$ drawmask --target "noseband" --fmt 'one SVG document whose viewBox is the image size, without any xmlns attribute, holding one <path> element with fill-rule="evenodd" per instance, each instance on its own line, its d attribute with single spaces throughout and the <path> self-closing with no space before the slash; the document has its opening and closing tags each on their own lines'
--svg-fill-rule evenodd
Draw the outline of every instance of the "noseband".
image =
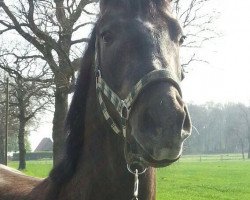
<svg viewBox="0 0 250 200">
<path fill-rule="evenodd" d="M 126 126 L 132 107 L 132 106 L 138 97 L 139 95 L 146 87 L 154 82 L 164 81 L 172 83 L 178 90 L 179 92 L 181 91 L 179 85 L 166 69 L 162 70 L 156 70 L 152 71 L 147 74 L 140 80 L 137 83 L 132 89 L 125 99 L 122 99 L 114 92 L 110 88 L 101 76 L 101 72 L 99 68 L 96 68 L 96 89 L 98 98 L 101 108 L 102 111 L 106 120 L 116 134 L 123 135 L 123 137 L 126 137 Z M 109 113 L 105 104 L 103 100 L 102 95 L 105 95 L 107 98 L 113 105 L 116 110 L 119 114 L 122 127 L 122 130 L 120 129 L 109 114 Z"/>
</svg>

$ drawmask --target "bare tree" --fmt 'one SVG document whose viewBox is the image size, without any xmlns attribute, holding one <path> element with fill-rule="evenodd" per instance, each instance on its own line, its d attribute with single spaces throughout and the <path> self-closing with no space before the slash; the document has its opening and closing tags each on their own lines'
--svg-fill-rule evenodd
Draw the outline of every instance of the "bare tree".
<svg viewBox="0 0 250 200">
<path fill-rule="evenodd" d="M 0 8 L 2 8 L 1 18 L 0 22 L 1 26 L 0 33 L 2 34 L 10 32 L 14 30 L 16 32 L 36 49 L 39 57 L 46 61 L 52 72 L 55 86 L 55 109 L 53 122 L 54 158 L 54 163 L 56 163 L 60 160 L 62 153 L 66 136 L 64 128 L 64 122 L 68 106 L 68 95 L 72 90 L 75 80 L 74 76 L 80 56 L 77 52 L 80 52 L 77 45 L 83 42 L 88 42 L 88 38 L 82 37 L 73 39 L 74 34 L 81 31 L 84 26 L 92 24 L 91 22 L 84 20 L 84 15 L 86 19 L 86 14 L 93 15 L 85 9 L 85 6 L 94 1 L 92 0 L 57 0 L 51 1 L 45 0 L 41 1 L 27 0 L 19 0 L 7 3 L 3 0 L 0 0 Z"/>
<path fill-rule="evenodd" d="M 61 157 L 66 136 L 64 129 L 64 121 L 68 106 L 68 95 L 72 90 L 75 80 L 74 75 L 78 67 L 82 52 L 79 47 L 85 42 L 88 42 L 88 37 L 83 35 L 83 28 L 90 25 L 95 18 L 95 14 L 90 12 L 86 7 L 93 2 L 98 2 L 98 0 L 57 0 L 51 1 L 45 0 L 41 1 L 27 0 L 6 1 L 0 0 L 0 13 L 2 16 L 0 20 L 0 34 L 10 33 L 14 31 L 28 42 L 38 52 L 36 56 L 45 60 L 53 73 L 53 77 L 55 86 L 55 109 L 53 122 L 54 158 L 54 163 L 57 163 Z M 174 11 L 180 20 L 189 39 L 184 46 L 186 48 L 200 48 L 204 42 L 214 37 L 211 27 L 213 17 L 210 17 L 211 13 L 204 14 L 203 9 L 210 0 L 175 0 L 173 6 Z M 185 66 L 192 62 L 201 60 L 194 53 L 189 55 L 182 65 Z"/>
<path fill-rule="evenodd" d="M 2 127 L 0 124 L 0 164 L 4 164 L 5 162 L 5 156 L 4 151 L 5 153 L 4 145 L 5 147 L 4 142 L 4 134 L 3 136 L 4 132 Z"/>
<path fill-rule="evenodd" d="M 219 34 L 214 26 L 214 22 L 215 22 L 219 15 L 217 11 L 213 9 L 213 5 L 211 0 L 175 0 L 173 3 L 173 11 L 181 23 L 182 27 L 183 27 L 184 33 L 187 38 L 183 46 L 184 51 L 186 56 L 183 58 L 183 62 L 182 66 L 185 67 L 189 65 L 193 62 L 203 62 L 208 63 L 207 59 L 199 56 L 196 52 L 203 48 L 206 43 L 215 38 L 218 38 Z"/>
<path fill-rule="evenodd" d="M 2 102 L 2 104 L 0 104 L 0 114 L 1 112 L 0 117 L 0 164 L 4 164 L 5 162 L 5 135 L 4 126 L 5 122 L 4 121 L 4 117 L 3 113 L 5 112 L 4 109 L 4 95 L 1 94 L 4 94 L 4 89 L 3 91 L 0 87 L 0 102 Z"/>
<path fill-rule="evenodd" d="M 52 80 L 49 76 L 48 71 L 47 64 L 40 68 L 36 69 L 38 64 L 35 57 L 26 58 L 24 63 L 21 57 L 16 55 L 17 54 L 12 53 L 16 63 L 10 64 L 10 55 L 2 55 L 0 57 L 0 68 L 6 72 L 10 78 L 10 106 L 14 108 L 12 113 L 12 116 L 18 119 L 18 135 L 19 157 L 19 169 L 25 169 L 26 165 L 25 158 L 26 151 L 25 144 L 25 136 L 27 125 L 35 118 L 37 113 L 41 112 L 47 108 L 52 103 L 51 99 L 52 95 L 50 94 L 52 82 Z M 0 81 L 1 86 L 4 87 L 4 82 Z M 4 59 L 7 56 L 8 58 Z"/>
<path fill-rule="evenodd" d="M 0 68 L 0 81 L 1 79 L 0 88 L 0 162 L 1 164 L 5 164 L 5 154 L 6 126 L 6 93 L 5 89 L 6 89 L 2 83 L 3 83 L 5 79 L 4 74 Z M 16 140 L 17 134 L 16 135 L 16 130 L 18 130 L 18 120 L 11 114 L 14 113 L 15 113 L 15 108 L 11 107 L 10 106 L 9 112 L 10 114 L 8 118 L 8 126 L 9 130 L 8 135 L 8 146 L 7 151 L 13 151 L 17 149 L 16 147 L 18 147 L 18 144 L 12 144 L 11 142 L 15 140 Z"/>
<path fill-rule="evenodd" d="M 248 142 L 248 159 L 250 159 L 250 107 L 247 107 L 240 104 L 239 106 L 242 113 L 242 116 L 245 124 L 247 128 L 247 138 L 246 138 Z"/>
</svg>

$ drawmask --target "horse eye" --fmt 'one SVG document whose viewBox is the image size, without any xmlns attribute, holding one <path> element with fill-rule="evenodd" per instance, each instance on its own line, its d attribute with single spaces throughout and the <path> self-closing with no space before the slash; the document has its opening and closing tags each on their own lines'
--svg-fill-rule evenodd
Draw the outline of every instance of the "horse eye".
<svg viewBox="0 0 250 200">
<path fill-rule="evenodd" d="M 179 45 L 181 46 L 184 42 L 186 38 L 186 36 L 181 36 L 180 40 L 179 41 Z"/>
<path fill-rule="evenodd" d="M 113 36 L 111 32 L 105 31 L 107 32 L 103 32 L 101 35 L 101 37 L 105 44 L 110 44 L 113 40 Z"/>
</svg>

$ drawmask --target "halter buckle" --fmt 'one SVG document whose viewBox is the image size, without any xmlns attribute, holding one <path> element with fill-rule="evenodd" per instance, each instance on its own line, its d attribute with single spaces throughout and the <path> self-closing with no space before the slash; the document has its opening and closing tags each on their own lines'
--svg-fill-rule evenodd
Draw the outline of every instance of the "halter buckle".
<svg viewBox="0 0 250 200">
<path fill-rule="evenodd" d="M 129 114 L 129 109 L 123 100 L 122 101 L 122 106 L 121 113 L 121 117 L 127 120 L 128 120 Z"/>
<path fill-rule="evenodd" d="M 99 82 L 99 78 L 101 78 L 101 71 L 98 69 L 95 70 L 96 82 L 98 83 Z"/>
<path fill-rule="evenodd" d="M 101 71 L 98 69 L 97 68 L 95 72 L 96 78 L 102 77 L 101 76 Z"/>
</svg>

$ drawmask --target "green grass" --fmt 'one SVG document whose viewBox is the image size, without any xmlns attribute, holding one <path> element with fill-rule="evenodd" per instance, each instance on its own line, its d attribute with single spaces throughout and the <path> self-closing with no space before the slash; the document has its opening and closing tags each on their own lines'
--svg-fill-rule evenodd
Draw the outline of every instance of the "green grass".
<svg viewBox="0 0 250 200">
<path fill-rule="evenodd" d="M 157 200 L 250 200 L 250 161 L 248 160 L 244 161 L 240 160 L 240 156 L 233 156 L 233 159 L 229 159 L 229 155 L 223 156 L 218 155 L 214 156 L 206 156 L 201 158 L 201 163 L 199 156 L 186 156 L 180 161 L 166 168 L 158 169 L 157 176 Z M 23 172 L 29 175 L 40 177 L 46 177 L 51 169 L 52 163 L 51 161 L 27 161 L 27 169 Z M 17 162 L 10 162 L 9 166 L 17 168 L 18 164 Z"/>
<path fill-rule="evenodd" d="M 37 161 L 27 161 L 26 166 L 26 170 L 22 171 L 24 173 L 30 176 L 34 176 L 36 177 L 43 178 L 47 177 L 52 167 L 52 161 L 50 160 L 41 160 Z M 17 161 L 13 161 L 8 163 L 8 166 L 12 167 L 16 169 L 18 168 L 18 163 Z"/>
<path fill-rule="evenodd" d="M 250 200 L 250 161 L 218 161 L 210 162 L 212 161 L 200 162 L 190 162 L 184 161 L 175 164 L 167 168 L 161 169 L 158 170 L 157 177 L 158 182 L 157 189 L 157 200 L 169 200 L 167 199 L 176 200 Z"/>
</svg>

